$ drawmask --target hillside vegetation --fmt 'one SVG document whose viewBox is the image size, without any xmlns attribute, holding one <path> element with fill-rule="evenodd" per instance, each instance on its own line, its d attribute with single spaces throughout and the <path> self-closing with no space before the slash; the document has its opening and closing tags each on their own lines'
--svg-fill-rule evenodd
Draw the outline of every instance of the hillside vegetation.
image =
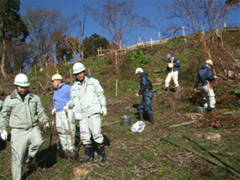
<svg viewBox="0 0 240 180">
<path fill-rule="evenodd" d="M 203 106 L 204 101 L 201 92 L 193 93 L 193 88 L 197 72 L 207 59 L 201 49 L 201 45 L 194 35 L 189 36 L 186 44 L 183 36 L 169 40 L 166 44 L 158 45 L 152 47 L 142 48 L 119 55 L 120 63 L 120 73 L 116 76 L 110 56 L 97 57 L 85 59 L 81 62 L 86 66 L 88 73 L 99 80 L 105 92 L 108 106 L 108 116 L 102 120 L 102 129 L 105 139 L 107 159 L 105 163 L 101 165 L 93 162 L 87 163 L 79 162 L 85 157 L 81 143 L 75 143 L 78 150 L 78 159 L 74 161 L 72 156 L 62 159 L 58 157 L 57 150 L 58 136 L 54 134 L 52 145 L 48 150 L 49 140 L 49 133 L 43 133 L 45 142 L 37 155 L 36 163 L 29 167 L 24 167 L 24 178 L 29 180 L 46 179 L 56 180 L 63 179 L 157 179 L 179 180 L 186 179 L 207 179 L 211 180 L 240 179 L 240 173 L 240 90 L 239 77 L 228 77 L 224 70 L 234 70 L 237 75 L 240 71 L 240 67 L 234 67 L 226 66 L 232 62 L 232 57 L 236 57 L 238 64 L 240 57 L 240 30 L 231 32 L 224 30 L 223 35 L 224 48 L 220 45 L 220 39 L 212 46 L 212 53 L 218 78 L 213 84 L 217 102 L 215 111 L 210 114 L 202 114 L 196 113 L 197 107 Z M 141 133 L 132 133 L 130 127 L 121 126 L 121 116 L 130 115 L 132 124 L 138 121 L 136 105 L 142 100 L 134 95 L 139 88 L 139 80 L 134 74 L 136 67 L 142 67 L 152 81 L 154 88 L 153 108 L 154 112 L 155 124 L 151 126 L 146 119 L 146 129 Z M 165 70 L 167 62 L 166 55 L 170 53 L 179 58 L 181 65 L 179 80 L 180 86 L 180 94 L 175 94 L 174 89 L 171 93 L 164 92 L 164 81 L 167 74 Z M 49 67 L 38 73 L 40 97 L 47 113 L 51 117 L 53 90 L 51 84 L 51 77 L 55 72 L 54 67 Z M 11 179 L 11 154 L 10 141 L 6 143 L 1 142 L 0 163 L 0 179 L 6 180 Z M 1 99 L 5 98 L 14 87 L 13 80 L 15 75 L 11 75 L 8 81 L 1 80 Z M 72 64 L 58 66 L 59 73 L 63 75 L 65 82 L 71 84 L 69 69 L 74 65 Z M 37 94 L 36 77 L 35 72 L 29 72 L 30 90 Z M 194 121 L 195 123 L 174 127 L 173 125 L 184 123 Z M 215 126 L 214 121 L 220 121 L 220 126 Z M 118 82 L 117 93 L 116 97 L 116 82 Z"/>
</svg>

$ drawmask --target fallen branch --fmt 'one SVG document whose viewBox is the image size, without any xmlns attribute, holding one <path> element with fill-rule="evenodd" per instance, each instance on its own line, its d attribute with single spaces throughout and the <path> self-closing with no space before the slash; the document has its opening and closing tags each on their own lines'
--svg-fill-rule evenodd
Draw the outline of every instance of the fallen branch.
<svg viewBox="0 0 240 180">
<path fill-rule="evenodd" d="M 108 179 L 106 180 L 111 179 L 113 178 L 111 177 L 109 177 L 106 175 L 101 174 L 95 171 L 93 173 L 101 177 L 101 178 Z"/>
<path fill-rule="evenodd" d="M 236 169 L 226 162 L 221 159 L 216 155 L 209 151 L 205 148 L 195 141 L 191 139 L 185 135 L 183 135 L 183 138 L 185 138 L 190 141 L 192 142 L 198 146 L 203 150 L 219 161 L 226 166 L 230 168 L 238 173 L 240 173 L 240 171 Z"/>
<path fill-rule="evenodd" d="M 194 121 L 190 121 L 179 124 L 177 124 L 169 126 L 170 128 L 174 127 L 178 127 L 191 124 L 198 122 L 200 120 L 192 120 Z"/>
<path fill-rule="evenodd" d="M 174 142 L 166 138 L 163 138 L 161 139 L 172 144 L 178 147 L 180 147 L 186 150 L 187 151 L 191 152 L 210 162 L 213 164 L 214 164 L 220 167 L 225 168 L 233 174 L 237 176 L 238 177 L 240 177 L 240 174 L 234 170 L 226 166 L 222 163 L 206 156 L 192 149 L 185 147 L 184 146 Z"/>
<path fill-rule="evenodd" d="M 119 121 L 115 121 L 115 122 L 107 124 L 104 124 L 100 127 L 103 127 L 115 124 L 119 123 L 120 125 L 120 122 Z"/>
</svg>

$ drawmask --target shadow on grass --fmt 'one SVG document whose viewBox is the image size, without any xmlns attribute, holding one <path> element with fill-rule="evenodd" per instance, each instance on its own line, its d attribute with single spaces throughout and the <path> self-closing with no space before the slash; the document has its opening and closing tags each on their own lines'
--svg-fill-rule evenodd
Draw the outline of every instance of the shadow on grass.
<svg viewBox="0 0 240 180">
<path fill-rule="evenodd" d="M 143 114 L 143 119 L 150 122 L 149 117 L 149 116 L 145 111 Z M 140 117 L 138 112 L 136 113 L 135 114 L 135 118 L 138 120 L 140 120 Z M 138 111 L 138 104 L 133 104 L 132 107 L 136 108 Z"/>
<path fill-rule="evenodd" d="M 48 149 L 44 149 L 37 153 L 35 160 L 35 162 L 29 165 L 28 166 L 28 170 L 23 174 L 22 179 L 27 179 L 27 177 L 31 175 L 33 172 L 37 170 L 37 168 L 50 168 L 54 166 L 57 162 L 57 144 L 55 144 Z"/>
</svg>

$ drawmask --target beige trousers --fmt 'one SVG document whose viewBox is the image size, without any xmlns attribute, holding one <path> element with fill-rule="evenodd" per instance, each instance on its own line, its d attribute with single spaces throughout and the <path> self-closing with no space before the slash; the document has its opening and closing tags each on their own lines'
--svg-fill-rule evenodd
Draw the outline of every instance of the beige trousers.
<svg viewBox="0 0 240 180">
<path fill-rule="evenodd" d="M 216 101 L 215 98 L 215 94 L 212 88 L 211 90 L 208 86 L 209 85 L 206 85 L 202 87 L 202 89 L 204 93 L 204 99 L 206 102 L 204 105 L 205 108 L 215 108 Z"/>
<path fill-rule="evenodd" d="M 170 72 L 169 72 L 166 78 L 165 83 L 165 88 L 169 87 L 171 79 L 173 78 L 173 80 L 176 88 L 177 87 L 179 86 L 178 80 L 178 76 L 179 72 L 178 71 L 172 72 L 174 71 Z"/>
<path fill-rule="evenodd" d="M 56 112 L 56 128 L 59 133 L 60 142 L 62 146 L 64 151 L 67 150 L 72 151 L 74 149 L 75 135 L 76 128 L 75 124 L 75 120 L 74 115 L 72 110 L 69 110 L 68 113 L 69 120 L 70 122 L 70 126 L 71 130 L 69 129 L 68 124 L 68 120 L 64 111 L 60 112 Z M 71 142 L 71 138 L 70 131 L 72 132 L 73 144 L 73 146 Z"/>
</svg>

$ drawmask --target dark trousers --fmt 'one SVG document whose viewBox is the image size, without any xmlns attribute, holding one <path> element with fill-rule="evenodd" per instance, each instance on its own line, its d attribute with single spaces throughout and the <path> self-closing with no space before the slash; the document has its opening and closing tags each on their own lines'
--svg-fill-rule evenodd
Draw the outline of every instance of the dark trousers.
<svg viewBox="0 0 240 180">
<path fill-rule="evenodd" d="M 139 115 L 141 113 L 143 114 L 145 112 L 148 114 L 153 114 L 152 107 L 152 102 L 153 92 L 151 91 L 145 91 L 143 95 L 142 100 L 138 106 L 138 111 Z"/>
</svg>

